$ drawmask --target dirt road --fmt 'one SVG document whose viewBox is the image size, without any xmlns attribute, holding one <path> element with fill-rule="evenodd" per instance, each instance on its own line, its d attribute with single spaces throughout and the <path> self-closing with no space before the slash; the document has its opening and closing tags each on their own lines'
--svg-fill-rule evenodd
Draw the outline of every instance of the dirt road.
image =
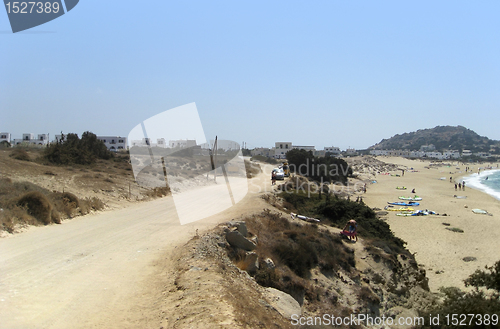
<svg viewBox="0 0 500 329">
<path fill-rule="evenodd" d="M 251 179 L 247 196 L 234 207 L 205 219 L 181 226 L 174 207 L 172 196 L 150 202 L 135 204 L 123 209 L 80 217 L 56 226 L 35 227 L 21 234 L 0 240 L 0 328 L 157 328 L 159 314 L 153 305 L 162 297 L 161 281 L 168 268 L 170 254 L 176 248 L 181 246 L 199 231 L 211 228 L 218 223 L 262 210 L 266 205 L 259 196 L 264 192 L 263 186 L 270 185 L 267 174 Z M 211 187 L 204 187 L 209 196 Z"/>
</svg>

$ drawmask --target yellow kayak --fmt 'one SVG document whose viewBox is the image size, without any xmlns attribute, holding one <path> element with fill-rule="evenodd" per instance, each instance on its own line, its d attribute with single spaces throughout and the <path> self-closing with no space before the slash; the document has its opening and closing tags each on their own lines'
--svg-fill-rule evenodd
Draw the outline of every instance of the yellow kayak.
<svg viewBox="0 0 500 329">
<path fill-rule="evenodd" d="M 414 210 L 414 209 L 410 207 L 392 208 L 388 207 L 384 210 L 390 211 L 405 212 L 413 212 Z"/>
</svg>

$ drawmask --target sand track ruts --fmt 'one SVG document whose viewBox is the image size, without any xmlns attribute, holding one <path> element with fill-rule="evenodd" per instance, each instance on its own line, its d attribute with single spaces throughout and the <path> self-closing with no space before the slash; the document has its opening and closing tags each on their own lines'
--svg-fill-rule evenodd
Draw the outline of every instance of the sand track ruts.
<svg viewBox="0 0 500 329">
<path fill-rule="evenodd" d="M 158 328 L 159 315 L 153 304 L 161 298 L 163 280 L 169 268 L 170 256 L 174 249 L 183 245 L 199 231 L 209 229 L 218 223 L 260 211 L 267 205 L 260 197 L 265 186 L 269 187 L 268 175 L 261 174 L 249 182 L 250 191 L 244 199 L 235 206 L 223 212 L 200 221 L 180 226 L 171 197 L 131 205 L 125 208 L 76 218 L 59 225 L 31 228 L 26 232 L 0 240 L 0 328 Z M 205 187 L 209 193 L 210 187 Z"/>
</svg>

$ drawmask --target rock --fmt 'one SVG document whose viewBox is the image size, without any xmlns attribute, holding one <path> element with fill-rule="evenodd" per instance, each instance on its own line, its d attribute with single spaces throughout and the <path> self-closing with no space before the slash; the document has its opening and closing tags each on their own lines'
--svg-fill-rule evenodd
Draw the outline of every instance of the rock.
<svg viewBox="0 0 500 329">
<path fill-rule="evenodd" d="M 238 231 L 245 237 L 248 235 L 247 227 L 245 222 L 236 222 L 236 226 Z"/>
<path fill-rule="evenodd" d="M 268 269 L 274 269 L 275 267 L 275 265 L 272 259 L 268 258 L 266 258 L 265 260 L 264 258 L 264 263 Z"/>
<path fill-rule="evenodd" d="M 246 238 L 238 231 L 234 231 L 230 232 L 226 232 L 226 239 L 231 246 L 249 251 L 255 250 L 256 246 L 256 245 L 251 241 Z"/>
<path fill-rule="evenodd" d="M 250 273 L 255 273 L 259 267 L 258 259 L 258 255 L 254 252 L 249 252 L 248 254 L 247 252 L 243 265 L 245 270 Z"/>
<path fill-rule="evenodd" d="M 476 261 L 477 259 L 476 257 L 472 257 L 468 256 L 469 257 L 465 257 L 464 256 L 463 261 L 466 262 Z"/>
<path fill-rule="evenodd" d="M 265 288 L 267 293 L 268 300 L 270 305 L 276 309 L 280 314 L 288 319 L 292 319 L 290 318 L 295 314 L 301 316 L 301 307 L 299 303 L 290 295 L 286 293 L 273 288 Z"/>
</svg>

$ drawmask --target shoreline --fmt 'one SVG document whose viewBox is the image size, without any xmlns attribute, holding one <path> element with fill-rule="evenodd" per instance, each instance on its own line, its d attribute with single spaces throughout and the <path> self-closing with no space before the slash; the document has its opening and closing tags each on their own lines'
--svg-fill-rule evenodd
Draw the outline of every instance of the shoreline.
<svg viewBox="0 0 500 329">
<path fill-rule="evenodd" d="M 442 165 L 431 165 L 431 161 L 405 159 L 401 158 L 377 157 L 381 161 L 398 165 L 401 168 L 413 168 L 414 171 L 406 170 L 404 175 L 399 177 L 388 175 L 376 175 L 377 183 L 369 185 L 367 192 L 363 197 L 365 203 L 371 207 L 383 208 L 390 202 L 397 201 L 399 196 L 412 196 L 411 190 L 415 187 L 417 195 L 423 198 L 416 210 L 425 209 L 436 211 L 439 215 L 401 217 L 390 211 L 386 219 L 394 234 L 407 242 L 406 248 L 414 254 L 418 263 L 426 270 L 431 291 L 436 292 L 442 286 L 455 286 L 465 290 L 464 280 L 477 269 L 484 269 L 484 266 L 491 266 L 500 259 L 500 200 L 485 192 L 468 186 L 463 191 L 455 191 L 454 187 L 455 179 L 464 179 L 465 166 L 455 161 Z M 493 216 L 475 214 L 471 211 L 476 208 L 487 210 Z M 396 190 L 395 186 L 407 186 L 408 190 Z M 450 228 L 459 228 L 463 233 L 451 231 Z M 478 164 L 469 166 L 477 171 Z M 456 199 L 453 195 L 459 195 L 466 198 Z M 476 259 L 472 261 L 463 261 L 468 259 Z"/>
</svg>

